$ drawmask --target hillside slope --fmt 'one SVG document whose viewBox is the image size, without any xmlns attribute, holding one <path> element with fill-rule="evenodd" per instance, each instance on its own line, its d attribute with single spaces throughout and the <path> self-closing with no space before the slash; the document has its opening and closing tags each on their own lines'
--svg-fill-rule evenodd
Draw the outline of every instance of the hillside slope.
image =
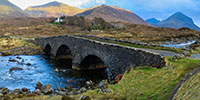
<svg viewBox="0 0 200 100">
<path fill-rule="evenodd" d="M 96 17 L 100 17 L 107 21 L 108 22 L 124 22 L 128 23 L 139 24 L 150 25 L 150 24 L 146 22 L 141 18 L 134 13 L 132 12 L 121 8 L 115 7 L 104 5 L 100 6 L 94 7 L 83 12 L 77 15 L 80 16 L 84 16 L 89 19 L 92 19 Z"/>
<path fill-rule="evenodd" d="M 30 16 L 21 9 L 7 0 L 0 0 L 0 17 L 27 17 Z"/>
<path fill-rule="evenodd" d="M 34 17 L 52 17 L 67 16 L 72 16 L 83 11 L 83 9 L 81 9 L 67 5 L 68 4 L 59 3 L 61 2 L 53 1 L 55 2 L 51 2 L 43 5 L 38 6 L 34 6 L 28 7 L 25 11 Z"/>
</svg>

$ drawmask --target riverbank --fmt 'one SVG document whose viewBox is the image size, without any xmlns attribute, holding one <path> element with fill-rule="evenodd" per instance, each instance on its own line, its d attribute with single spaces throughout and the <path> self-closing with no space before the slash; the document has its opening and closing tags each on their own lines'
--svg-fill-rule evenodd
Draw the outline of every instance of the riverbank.
<svg viewBox="0 0 200 100">
<path fill-rule="evenodd" d="M 134 99 L 143 100 L 149 99 L 150 100 L 167 100 L 171 92 L 176 85 L 189 73 L 200 66 L 200 60 L 182 59 L 177 60 L 173 61 L 170 57 L 165 60 L 167 61 L 167 65 L 165 67 L 157 69 L 158 68 L 151 68 L 143 66 L 144 67 L 139 67 L 135 69 L 132 69 L 126 72 L 123 76 L 122 80 L 117 84 L 112 84 L 104 85 L 107 87 L 108 91 L 103 91 L 99 88 L 94 89 L 90 89 L 82 93 L 78 94 L 73 94 L 75 95 L 68 94 L 65 96 L 61 93 L 65 93 L 63 92 L 59 92 L 62 94 L 48 95 L 22 95 L 18 96 L 14 95 L 8 95 L 4 97 L 18 97 L 14 100 L 34 99 L 47 100 L 64 100 L 64 99 L 61 98 L 69 98 L 65 100 L 109 100 L 107 99 L 121 100 L 130 100 Z M 80 99 L 86 97 L 87 97 L 91 99 Z M 176 97 L 177 100 L 180 97 Z M 48 85 L 45 86 L 48 87 Z M 61 90 L 63 89 L 58 89 Z"/>
<path fill-rule="evenodd" d="M 1 37 L 0 40 L 1 45 L 0 46 L 0 56 L 16 55 L 33 55 L 42 54 L 42 49 L 38 46 L 37 46 L 29 41 L 34 39 L 35 38 L 30 38 L 26 39 L 14 37 Z"/>
</svg>

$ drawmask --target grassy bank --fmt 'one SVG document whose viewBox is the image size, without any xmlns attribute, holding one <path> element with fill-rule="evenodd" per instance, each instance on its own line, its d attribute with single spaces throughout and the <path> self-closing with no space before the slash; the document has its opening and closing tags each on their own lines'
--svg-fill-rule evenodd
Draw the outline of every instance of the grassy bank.
<svg viewBox="0 0 200 100">
<path fill-rule="evenodd" d="M 112 93 L 108 94 L 102 94 L 97 90 L 90 91 L 84 94 L 84 95 L 88 95 L 95 99 L 96 100 L 102 100 L 110 98 L 118 99 L 123 100 L 167 100 L 167 99 L 169 95 L 172 90 L 181 79 L 189 72 L 193 70 L 199 66 L 200 64 L 200 60 L 183 59 L 175 61 L 170 61 L 169 59 L 171 58 L 168 58 L 167 60 L 166 58 L 167 64 L 164 68 L 158 69 L 154 68 L 142 67 L 134 69 L 129 72 L 126 72 L 123 78 L 118 84 L 114 85 L 110 85 L 109 87 L 112 91 Z"/>
<path fill-rule="evenodd" d="M 177 100 L 184 100 L 182 99 L 189 100 L 199 100 L 200 96 L 199 93 L 200 95 L 200 83 L 199 85 L 200 81 L 200 73 L 197 74 L 192 77 L 182 85 L 180 89 L 178 90 L 177 94 L 176 94 L 174 99 Z"/>
<path fill-rule="evenodd" d="M 70 96 L 72 97 L 76 99 L 74 100 L 80 100 L 81 95 L 89 96 L 95 100 L 106 100 L 110 99 L 115 100 L 167 100 L 171 91 L 176 85 L 186 74 L 200 66 L 200 60 L 184 59 L 173 61 L 169 60 L 172 58 L 166 58 L 167 64 L 165 67 L 159 69 L 155 68 L 143 67 L 139 67 L 126 72 L 123 77 L 121 81 L 117 84 L 111 85 L 109 85 L 109 88 L 113 91 L 110 93 L 102 93 L 99 89 L 95 90 L 91 90 L 87 92 L 80 95 Z M 175 98 L 184 99 L 183 96 L 190 99 L 187 100 L 192 100 L 189 98 L 193 93 L 197 94 L 199 92 L 194 92 L 199 90 L 199 85 L 197 85 L 199 81 L 199 78 L 198 80 L 200 74 L 198 74 L 185 83 Z M 53 99 L 57 100 L 61 100 L 62 97 L 60 96 L 51 97 L 47 96 L 39 96 L 35 97 L 24 97 L 24 99 L 32 99 L 49 100 Z M 189 87 L 189 94 L 185 96 L 185 92 Z M 194 96 L 194 98 L 199 98 L 195 96 Z M 15 99 L 18 100 L 22 100 L 20 99 Z M 190 84 L 191 82 L 192 80 L 192 84 Z M 186 86 L 187 88 L 184 87 Z"/>
<path fill-rule="evenodd" d="M 22 39 L 14 37 L 9 37 L 5 38 L 0 38 L 0 44 L 1 42 L 0 47 L 0 52 L 1 52 L 7 55 L 16 54 L 22 54 L 26 52 L 26 50 L 28 54 L 28 52 L 31 53 L 31 51 L 37 51 L 35 50 L 39 51 L 41 50 L 39 46 L 37 46 L 30 42 L 28 42 L 29 39 L 25 38 L 27 39 L 23 39 L 22 37 Z M 31 39 L 33 38 L 29 38 Z"/>
</svg>

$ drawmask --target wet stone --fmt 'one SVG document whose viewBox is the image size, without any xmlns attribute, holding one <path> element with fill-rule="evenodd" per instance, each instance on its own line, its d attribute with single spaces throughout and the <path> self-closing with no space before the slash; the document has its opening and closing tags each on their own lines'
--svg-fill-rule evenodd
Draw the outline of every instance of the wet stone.
<svg viewBox="0 0 200 100">
<path fill-rule="evenodd" d="M 38 81 L 36 84 L 35 90 L 36 89 L 41 89 L 41 88 L 43 85 Z"/>
<path fill-rule="evenodd" d="M 8 94 L 9 93 L 9 89 L 4 87 L 2 88 L 0 88 L 0 92 L 3 94 Z"/>
<path fill-rule="evenodd" d="M 53 91 L 52 87 L 48 84 L 47 84 L 41 87 L 41 89 L 42 93 L 47 94 L 51 94 Z"/>
<path fill-rule="evenodd" d="M 22 94 L 24 93 L 19 89 L 16 89 L 12 91 L 11 94 L 15 95 Z"/>
<path fill-rule="evenodd" d="M 25 88 L 22 88 L 23 93 L 24 92 L 28 92 L 28 89 L 24 87 Z"/>
<path fill-rule="evenodd" d="M 38 89 L 37 89 L 33 92 L 37 95 L 40 95 L 42 92 Z"/>
<path fill-rule="evenodd" d="M 25 64 L 28 66 L 29 66 L 32 64 L 30 63 Z"/>
<path fill-rule="evenodd" d="M 13 67 L 9 69 L 9 72 L 18 71 L 24 70 L 22 68 L 18 67 Z"/>
</svg>

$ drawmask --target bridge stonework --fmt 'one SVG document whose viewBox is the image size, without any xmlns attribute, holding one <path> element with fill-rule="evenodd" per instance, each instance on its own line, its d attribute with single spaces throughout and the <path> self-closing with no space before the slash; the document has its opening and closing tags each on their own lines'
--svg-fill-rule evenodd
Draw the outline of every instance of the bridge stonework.
<svg viewBox="0 0 200 100">
<path fill-rule="evenodd" d="M 145 66 L 150 66 L 159 68 L 165 66 L 165 61 L 163 56 L 146 51 L 130 47 L 115 45 L 117 44 L 106 43 L 93 40 L 84 39 L 79 37 L 71 36 L 55 36 L 57 37 L 37 38 L 35 41 L 36 44 L 41 46 L 44 50 L 48 44 L 51 48 L 50 52 L 51 56 L 52 56 L 56 57 L 59 47 L 63 45 L 67 46 L 70 51 L 71 51 L 72 59 L 72 68 L 81 70 L 85 68 L 81 68 L 81 63 L 87 56 L 92 55 L 96 56 L 103 61 L 107 68 L 108 72 L 109 79 L 113 79 L 119 74 L 123 74 L 126 70 L 132 68 L 130 67 Z"/>
</svg>

